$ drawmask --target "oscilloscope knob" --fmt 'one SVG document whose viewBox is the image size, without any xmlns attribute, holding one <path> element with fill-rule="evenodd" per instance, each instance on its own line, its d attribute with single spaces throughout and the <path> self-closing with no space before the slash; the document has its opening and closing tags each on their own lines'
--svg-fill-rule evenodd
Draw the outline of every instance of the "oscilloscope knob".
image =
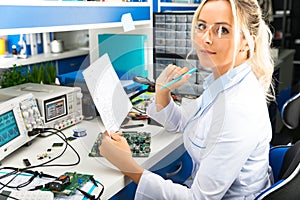
<svg viewBox="0 0 300 200">
<path fill-rule="evenodd" d="M 29 113 L 27 111 L 23 111 L 25 112 L 22 112 L 24 118 L 28 118 L 29 117 Z"/>
<path fill-rule="evenodd" d="M 26 126 L 28 130 L 32 130 L 32 125 L 30 124 L 26 124 Z"/>
<path fill-rule="evenodd" d="M 34 111 L 33 109 L 28 109 L 29 114 L 32 115 L 33 115 Z"/>
<path fill-rule="evenodd" d="M 21 108 L 20 106 L 21 110 L 26 110 L 27 108 L 27 106 L 23 104 L 21 104 Z"/>
<path fill-rule="evenodd" d="M 79 99 L 83 98 L 83 94 L 80 92 L 76 94 L 77 98 L 79 98 Z"/>
<path fill-rule="evenodd" d="M 39 111 L 37 107 L 34 107 L 32 108 L 35 113 L 39 113 Z"/>
</svg>

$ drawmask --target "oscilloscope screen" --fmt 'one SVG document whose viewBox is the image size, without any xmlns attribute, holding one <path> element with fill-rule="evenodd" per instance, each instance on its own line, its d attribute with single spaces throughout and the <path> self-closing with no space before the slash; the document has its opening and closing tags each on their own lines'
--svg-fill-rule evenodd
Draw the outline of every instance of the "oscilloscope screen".
<svg viewBox="0 0 300 200">
<path fill-rule="evenodd" d="M 13 111 L 9 111 L 0 115 L 0 147 L 1 147 L 19 136 L 20 136 L 20 134 L 16 121 Z"/>
</svg>

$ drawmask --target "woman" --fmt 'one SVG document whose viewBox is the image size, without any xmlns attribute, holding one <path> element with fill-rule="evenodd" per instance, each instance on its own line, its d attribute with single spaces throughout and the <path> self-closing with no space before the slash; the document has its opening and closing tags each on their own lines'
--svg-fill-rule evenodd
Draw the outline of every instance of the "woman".
<svg viewBox="0 0 300 200">
<path fill-rule="evenodd" d="M 143 169 L 131 158 L 129 148 L 124 138 L 115 133 L 111 138 L 106 135 L 100 148 L 101 153 L 137 184 L 136 199 L 253 199 L 263 190 L 271 185 L 268 157 L 270 140 L 272 135 L 267 106 L 267 100 L 272 97 L 269 93 L 273 70 L 273 62 L 270 56 L 270 41 L 271 37 L 270 30 L 262 19 L 261 12 L 257 0 L 206 0 L 201 3 L 194 15 L 193 26 L 195 30 L 192 37 L 201 66 L 211 69 L 212 74 L 205 79 L 203 94 L 198 98 L 184 107 L 177 106 L 171 99 L 170 90 L 174 89 L 185 83 L 190 75 L 185 75 L 182 80 L 164 89 L 160 89 L 162 85 L 179 76 L 188 70 L 186 67 L 182 68 L 170 64 L 161 74 L 156 81 L 156 93 L 155 102 L 148 107 L 148 114 L 153 118 L 163 124 L 168 131 L 183 131 L 184 144 L 193 161 L 192 182 L 191 186 L 187 187 L 165 180 L 159 176 Z"/>
</svg>

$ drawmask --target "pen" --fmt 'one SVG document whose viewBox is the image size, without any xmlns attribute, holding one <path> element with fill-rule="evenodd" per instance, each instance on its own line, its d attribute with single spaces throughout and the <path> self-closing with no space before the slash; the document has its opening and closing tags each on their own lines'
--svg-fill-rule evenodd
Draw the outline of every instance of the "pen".
<svg viewBox="0 0 300 200">
<path fill-rule="evenodd" d="M 166 88 L 175 83 L 179 81 L 187 74 L 193 74 L 197 69 L 198 68 L 194 68 L 192 69 L 178 77 L 162 86 L 160 89 L 162 89 Z"/>
<path fill-rule="evenodd" d="M 135 124 L 131 125 L 121 126 L 121 128 L 126 129 L 132 128 L 141 127 L 145 125 L 143 124 Z"/>
</svg>

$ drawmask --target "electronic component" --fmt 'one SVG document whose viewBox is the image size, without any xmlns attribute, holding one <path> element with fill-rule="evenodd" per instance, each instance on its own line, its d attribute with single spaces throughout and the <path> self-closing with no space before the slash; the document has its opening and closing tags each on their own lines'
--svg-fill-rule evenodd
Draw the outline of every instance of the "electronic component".
<svg viewBox="0 0 300 200">
<path fill-rule="evenodd" d="M 82 187 L 84 184 L 91 180 L 92 175 L 85 174 L 81 174 L 74 172 L 67 172 L 61 176 L 56 180 L 45 185 L 47 186 L 41 190 L 49 191 L 49 190 L 55 193 L 66 195 L 71 195 L 75 193 L 77 189 L 78 188 Z"/>
<path fill-rule="evenodd" d="M 28 167 L 32 165 L 31 164 L 29 160 L 27 159 L 23 159 L 23 162 L 27 168 Z"/>
<path fill-rule="evenodd" d="M 150 153 L 151 149 L 150 147 L 151 141 L 151 133 L 147 132 L 127 131 L 123 131 L 121 136 L 125 137 L 130 147 L 131 152 L 133 157 L 148 157 Z M 99 149 L 100 144 L 101 144 L 103 132 L 99 133 L 89 154 L 90 157 L 100 157 L 101 155 Z"/>
<path fill-rule="evenodd" d="M 69 136 L 69 137 L 65 139 L 68 141 L 72 141 L 76 139 L 76 137 Z"/>
<path fill-rule="evenodd" d="M 0 89 L 0 96 L 3 95 L 13 97 L 24 94 L 31 93 L 33 94 L 37 102 L 39 110 L 43 119 L 45 128 L 55 128 L 60 130 L 71 126 L 78 123 L 83 120 L 82 109 L 82 95 L 80 87 L 71 87 L 52 85 L 31 83 L 23 84 L 11 87 Z M 45 136 L 52 133 L 40 133 Z"/>
<path fill-rule="evenodd" d="M 37 127 L 43 126 L 43 121 L 41 120 L 41 116 L 37 108 L 37 104 L 32 94 L 28 92 L 28 94 L 18 96 L 18 97 L 7 99 L 0 104 L 0 160 L 1 160 L 20 147 L 34 139 L 38 135 L 29 136 L 28 132 Z M 2 100 L 4 99 L 4 95 L 0 95 Z"/>
<path fill-rule="evenodd" d="M 63 145 L 63 143 L 57 142 L 56 142 L 52 144 L 52 147 L 62 147 Z"/>
<path fill-rule="evenodd" d="M 70 177 L 66 175 L 63 175 L 61 176 L 56 180 L 47 184 L 47 189 L 51 190 L 52 191 L 56 191 L 60 192 L 64 190 L 70 183 L 71 185 L 71 182 Z"/>
</svg>

